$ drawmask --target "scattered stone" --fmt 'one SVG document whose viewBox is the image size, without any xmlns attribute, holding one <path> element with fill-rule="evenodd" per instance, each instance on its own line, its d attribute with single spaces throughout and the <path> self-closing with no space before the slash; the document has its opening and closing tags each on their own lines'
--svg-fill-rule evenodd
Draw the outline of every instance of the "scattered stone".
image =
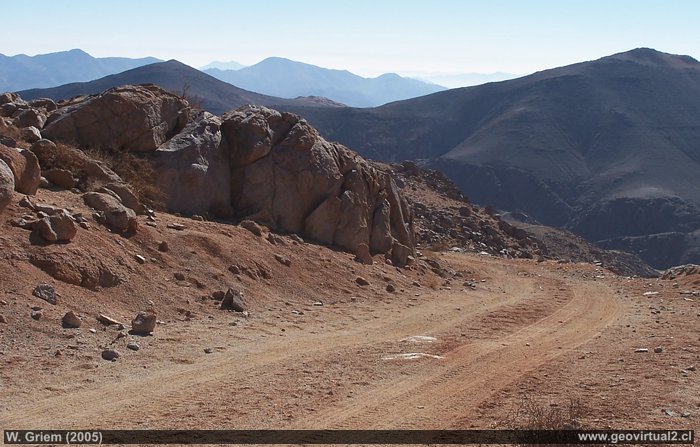
<svg viewBox="0 0 700 447">
<path fill-rule="evenodd" d="M 90 333 L 95 334 L 97 332 L 96 329 L 92 328 L 90 328 L 89 331 Z"/>
<path fill-rule="evenodd" d="M 373 259 L 370 252 L 369 247 L 366 243 L 362 243 L 358 245 L 355 254 L 356 254 L 355 261 L 359 262 L 366 265 L 373 265 Z"/>
<path fill-rule="evenodd" d="M 681 412 L 681 417 L 684 418 L 689 418 L 691 417 L 691 413 L 687 412 L 683 412 L 682 414 Z"/>
<path fill-rule="evenodd" d="M 240 224 L 241 227 L 249 231 L 255 235 L 261 237 L 263 234 L 263 230 L 261 226 L 260 226 L 255 222 L 251 220 L 243 220 Z"/>
<path fill-rule="evenodd" d="M 223 301 L 224 297 L 225 299 L 226 292 L 222 291 L 218 290 L 220 291 L 214 291 L 211 296 L 214 301 Z"/>
<path fill-rule="evenodd" d="M 233 288 L 229 287 L 220 305 L 220 309 L 228 310 L 232 310 L 238 312 L 243 312 L 247 310 L 247 307 L 243 298 L 241 292 Z"/>
<path fill-rule="evenodd" d="M 185 280 L 185 276 L 183 273 L 179 272 L 175 272 L 174 275 L 175 279 L 179 281 L 183 281 Z"/>
<path fill-rule="evenodd" d="M 35 320 L 39 320 L 43 317 L 43 313 L 42 310 L 38 309 L 40 310 L 32 310 L 30 316 L 31 314 L 31 318 Z"/>
<path fill-rule="evenodd" d="M 289 237 L 295 242 L 299 243 L 300 244 L 304 244 L 304 241 L 302 237 L 297 234 L 291 234 Z"/>
<path fill-rule="evenodd" d="M 42 283 L 36 286 L 32 293 L 35 296 L 53 305 L 57 304 L 57 300 L 55 290 L 53 286 L 49 284 Z"/>
<path fill-rule="evenodd" d="M 0 158 L 0 210 L 4 209 L 8 205 L 12 202 L 13 194 L 15 187 L 15 182 L 13 173 L 9 166 Z"/>
<path fill-rule="evenodd" d="M 68 311 L 62 318 L 62 326 L 65 328 L 80 328 L 82 324 L 82 320 L 72 311 Z"/>
<path fill-rule="evenodd" d="M 367 286 L 370 284 L 364 277 L 358 276 L 355 281 L 358 285 L 363 286 Z"/>
<path fill-rule="evenodd" d="M 8 322 L 7 318 L 4 315 L 0 314 L 0 324 L 7 324 Z"/>
<path fill-rule="evenodd" d="M 214 352 L 213 348 L 207 347 L 208 348 L 204 348 L 204 352 L 207 354 L 210 354 Z"/>
<path fill-rule="evenodd" d="M 22 138 L 29 143 L 33 143 L 42 139 L 42 136 L 40 132 L 36 127 L 32 126 L 28 126 L 21 129 L 20 133 Z"/>
<path fill-rule="evenodd" d="M 64 169 L 52 169 L 43 172 L 43 176 L 51 183 L 63 189 L 69 190 L 73 188 L 75 184 L 75 180 L 71 171 Z"/>
<path fill-rule="evenodd" d="M 108 349 L 104 349 L 101 354 L 101 355 L 104 360 L 111 361 L 115 361 L 121 356 L 119 352 L 115 349 L 109 348 Z"/>
<path fill-rule="evenodd" d="M 153 313 L 139 312 L 133 320 L 132 319 L 131 326 L 132 326 L 131 333 L 137 335 L 148 335 L 152 333 L 155 328 L 156 324 L 156 315 Z"/>
<path fill-rule="evenodd" d="M 667 409 L 662 410 L 662 411 L 665 415 L 673 417 L 674 415 L 675 417 L 675 412 L 673 410 Z"/>
<path fill-rule="evenodd" d="M 686 368 L 687 371 L 695 372 L 696 371 L 696 367 L 695 365 L 691 365 Z"/>
<path fill-rule="evenodd" d="M 130 342 L 125 346 L 129 349 L 134 351 L 138 351 L 140 349 L 140 345 L 134 342 Z"/>
<path fill-rule="evenodd" d="M 135 260 L 140 264 L 144 264 L 146 263 L 146 259 L 144 256 L 140 255 L 136 254 L 138 255 L 135 255 Z"/>
<path fill-rule="evenodd" d="M 167 241 L 161 241 L 158 246 L 158 250 L 162 252 L 168 252 L 169 250 L 169 245 Z"/>
<path fill-rule="evenodd" d="M 649 352 L 649 349 L 645 348 L 638 348 L 633 352 L 638 353 L 645 353 Z"/>
<path fill-rule="evenodd" d="M 69 242 L 77 235 L 77 226 L 74 220 L 65 210 L 61 210 L 58 214 L 51 215 L 34 222 L 31 227 L 40 237 L 49 242 Z"/>
<path fill-rule="evenodd" d="M 389 283 L 386 287 L 386 291 L 390 293 L 392 293 L 396 291 L 396 289 L 394 285 L 390 284 Z"/>
<path fill-rule="evenodd" d="M 271 244 L 276 245 L 282 245 L 282 246 L 286 245 L 285 239 L 271 232 L 267 234 L 267 239 Z"/>
<path fill-rule="evenodd" d="M 25 196 L 22 197 L 18 203 L 19 206 L 31 209 L 31 210 L 35 210 L 35 206 L 34 205 L 31 201 L 29 197 L 25 195 Z"/>
<path fill-rule="evenodd" d="M 232 265 L 228 267 L 228 270 L 232 273 L 236 275 L 241 273 L 241 269 L 239 266 L 235 265 Z"/>
<path fill-rule="evenodd" d="M 186 229 L 186 226 L 182 224 L 178 223 L 172 223 L 167 225 L 167 228 L 174 229 L 178 231 L 182 231 L 182 230 Z"/>
<path fill-rule="evenodd" d="M 20 150 L 0 145 L 0 160 L 3 160 L 10 169 L 14 177 L 14 189 L 18 192 L 29 195 L 34 195 L 38 189 L 41 176 L 41 170 L 38 159 L 34 153 L 28 150 Z"/>
<path fill-rule="evenodd" d="M 281 255 L 277 254 L 274 255 L 274 256 L 277 261 L 286 266 L 291 266 L 291 260 Z"/>
<path fill-rule="evenodd" d="M 321 301 L 317 301 L 313 303 L 313 306 L 317 306 L 320 307 L 324 305 L 325 304 Z"/>
<path fill-rule="evenodd" d="M 120 233 L 127 233 L 134 234 L 138 229 L 138 221 L 134 210 L 123 205 L 119 199 L 109 194 L 94 192 L 89 192 L 83 195 L 83 199 L 87 205 L 95 209 L 104 213 L 104 223 L 114 231 Z"/>
<path fill-rule="evenodd" d="M 98 314 L 96 318 L 98 322 L 99 322 L 106 325 L 118 325 L 123 327 L 123 324 L 117 320 L 111 317 L 107 316 L 103 314 Z"/>
<path fill-rule="evenodd" d="M 663 348 L 664 347 L 656 347 L 655 349 L 654 347 L 654 352 L 657 353 L 662 353 L 664 351 Z"/>
</svg>

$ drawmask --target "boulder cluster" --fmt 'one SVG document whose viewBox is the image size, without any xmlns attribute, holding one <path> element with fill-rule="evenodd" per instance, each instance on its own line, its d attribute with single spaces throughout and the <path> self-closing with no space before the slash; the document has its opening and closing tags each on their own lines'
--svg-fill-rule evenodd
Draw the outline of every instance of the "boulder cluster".
<svg viewBox="0 0 700 447">
<path fill-rule="evenodd" d="M 407 265 L 416 254 L 412 212 L 392 177 L 381 171 L 344 146 L 326 141 L 303 119 L 293 114 L 255 106 L 245 106 L 219 117 L 190 107 L 186 100 L 152 85 L 116 87 L 98 95 L 77 98 L 57 104 L 49 100 L 39 100 L 27 103 L 8 93 L 1 97 L 2 115 L 12 117 L 13 123 L 34 126 L 39 137 L 92 149 L 144 153 L 153 162 L 156 183 L 164 194 L 166 207 L 172 212 L 254 220 L 276 231 L 296 234 L 356 253 L 386 254 L 396 265 Z M 105 214 L 109 226 L 118 231 L 133 231 L 135 213 L 140 205 L 137 201 L 129 206 L 124 199 L 130 193 L 120 194 L 114 186 L 105 191 L 88 192 L 85 196 L 85 203 Z M 14 149 L 9 167 L 13 171 L 14 187 L 0 164 L 0 203 L 3 199 L 3 189 L 30 190 L 41 176 L 16 175 L 13 165 L 36 164 L 36 155 Z M 62 182 L 65 172 L 50 173 L 56 183 Z"/>
</svg>

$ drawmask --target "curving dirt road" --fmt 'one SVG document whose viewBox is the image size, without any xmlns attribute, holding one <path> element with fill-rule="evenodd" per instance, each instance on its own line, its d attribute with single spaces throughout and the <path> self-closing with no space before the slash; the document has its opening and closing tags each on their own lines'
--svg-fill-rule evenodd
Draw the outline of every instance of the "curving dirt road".
<svg viewBox="0 0 700 447">
<path fill-rule="evenodd" d="M 27 391 L 21 399 L 12 399 L 0 413 L 0 426 L 16 428 L 283 428 L 469 428 L 469 418 L 484 401 L 529 372 L 596 337 L 621 314 L 621 306 L 605 282 L 584 281 L 533 263 L 508 262 L 455 255 L 450 260 L 452 264 L 479 268 L 486 280 L 477 284 L 477 289 L 433 290 L 423 287 L 418 296 L 407 292 L 391 301 L 347 303 L 315 308 L 294 320 L 261 310 L 245 327 L 201 321 L 182 328 L 165 329 L 157 349 L 133 361 L 121 360 L 107 368 L 77 372 L 70 378 L 46 377 L 46 387 Z M 212 354 L 202 354 L 200 346 L 217 346 Z M 403 359 L 400 354 L 426 354 L 413 359 Z M 88 380 L 74 380 L 88 375 Z"/>
</svg>

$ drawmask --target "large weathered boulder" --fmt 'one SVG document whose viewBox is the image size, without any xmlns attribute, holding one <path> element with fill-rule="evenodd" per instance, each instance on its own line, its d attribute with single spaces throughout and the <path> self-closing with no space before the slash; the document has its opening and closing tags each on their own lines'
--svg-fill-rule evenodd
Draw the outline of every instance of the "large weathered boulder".
<svg viewBox="0 0 700 447">
<path fill-rule="evenodd" d="M 94 148 L 107 148 L 138 152 L 152 151 L 184 127 L 189 114 L 189 107 L 187 101 L 154 85 L 115 87 L 98 95 L 89 97 L 58 109 L 50 115 L 42 131 L 43 137 L 55 140 L 60 140 Z"/>
<path fill-rule="evenodd" d="M 19 128 L 32 127 L 39 129 L 43 128 L 46 121 L 46 117 L 43 113 L 38 110 L 32 108 L 28 108 L 21 111 L 15 118 L 13 122 L 14 125 Z"/>
<path fill-rule="evenodd" d="M 231 167 L 231 202 L 237 213 L 263 222 L 274 229 L 303 234 L 309 238 L 355 252 L 360 244 L 366 244 L 374 253 L 390 251 L 394 242 L 407 247 L 414 247 L 412 216 L 407 204 L 390 176 L 375 169 L 357 154 L 339 144 L 326 142 L 306 121 L 295 115 L 255 106 L 246 106 L 223 116 L 222 132 Z"/>
<path fill-rule="evenodd" d="M 4 209 L 12 200 L 14 189 L 15 189 L 14 176 L 11 170 L 7 164 L 0 158 L 0 210 Z"/>
<path fill-rule="evenodd" d="M 41 179 L 41 170 L 38 159 L 33 152 L 26 150 L 20 150 L 16 148 L 11 148 L 0 144 L 0 157 L 11 169 L 15 178 L 15 188 L 18 192 L 31 195 L 35 194 L 39 186 Z"/>
<path fill-rule="evenodd" d="M 221 144 L 222 137 L 220 129 L 221 119 L 209 113 L 203 111 L 196 114 L 182 131 L 156 150 L 154 157 L 157 183 L 166 197 L 166 205 L 170 211 L 188 214 L 203 214 L 211 211 L 215 214 L 220 214 L 230 207 L 230 169 L 227 157 Z"/>
<path fill-rule="evenodd" d="M 95 209 L 104 213 L 105 224 L 113 230 L 120 233 L 134 233 L 138 227 L 138 223 L 135 211 L 123 205 L 117 196 L 105 193 L 94 192 L 84 193 L 83 198 L 86 204 Z"/>
</svg>

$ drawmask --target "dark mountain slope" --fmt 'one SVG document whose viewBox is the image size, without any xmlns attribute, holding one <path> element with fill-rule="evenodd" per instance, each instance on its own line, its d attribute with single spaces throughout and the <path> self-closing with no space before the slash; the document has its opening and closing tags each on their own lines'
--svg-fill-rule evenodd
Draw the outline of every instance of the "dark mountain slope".
<svg viewBox="0 0 700 447">
<path fill-rule="evenodd" d="M 41 97 L 48 97 L 54 99 L 66 99 L 74 96 L 98 93 L 116 86 L 131 84 L 142 84 L 149 83 L 158 85 L 167 90 L 185 94 L 192 100 L 211 112 L 217 114 L 221 114 L 245 104 L 253 104 L 271 106 L 315 105 L 327 104 L 315 98 L 285 99 L 273 97 L 247 91 L 217 79 L 191 67 L 174 60 L 158 63 L 137 68 L 89 82 L 69 84 L 48 89 L 33 89 L 20 92 L 21 97 L 29 100 Z"/>
<path fill-rule="evenodd" d="M 696 252 L 684 249 L 662 254 L 655 248 L 644 249 L 644 240 L 652 236 L 657 247 L 659 235 L 671 232 L 686 234 L 700 227 L 700 63 L 690 57 L 667 54 L 648 49 L 638 49 L 593 61 L 545 71 L 514 80 L 448 91 L 365 110 L 351 109 L 335 110 L 297 109 L 329 138 L 338 140 L 371 157 L 392 161 L 408 158 L 425 160 L 425 164 L 442 169 L 477 203 L 490 203 L 499 208 L 527 213 L 543 223 L 568 227 L 592 241 L 603 241 L 611 248 L 632 246 L 656 267 L 699 260 L 682 254 Z M 634 245 L 626 240 L 635 236 Z"/>
</svg>

